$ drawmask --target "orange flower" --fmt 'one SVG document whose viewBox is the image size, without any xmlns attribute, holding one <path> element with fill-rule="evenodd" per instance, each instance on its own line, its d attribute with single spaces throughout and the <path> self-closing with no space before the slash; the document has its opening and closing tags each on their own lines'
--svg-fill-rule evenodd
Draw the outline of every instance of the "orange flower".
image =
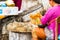
<svg viewBox="0 0 60 40">
<path fill-rule="evenodd" d="M 0 15 L 0 19 L 2 19 L 6 16 Z"/>
</svg>

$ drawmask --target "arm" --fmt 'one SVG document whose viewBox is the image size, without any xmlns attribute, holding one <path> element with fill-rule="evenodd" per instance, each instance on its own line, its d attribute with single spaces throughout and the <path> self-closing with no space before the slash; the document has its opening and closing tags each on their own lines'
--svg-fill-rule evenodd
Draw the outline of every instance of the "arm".
<svg viewBox="0 0 60 40">
<path fill-rule="evenodd" d="M 47 21 L 48 23 L 51 19 L 54 13 L 55 12 L 51 9 L 49 9 L 41 19 L 41 21 L 43 25 L 47 24 Z"/>
</svg>

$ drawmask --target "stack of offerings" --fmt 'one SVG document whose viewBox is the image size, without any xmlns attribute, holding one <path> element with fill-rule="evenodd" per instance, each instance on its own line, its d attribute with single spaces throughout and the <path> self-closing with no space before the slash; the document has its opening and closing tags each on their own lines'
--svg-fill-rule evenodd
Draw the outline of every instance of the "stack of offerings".
<svg viewBox="0 0 60 40">
<path fill-rule="evenodd" d="M 29 22 L 18 22 L 14 21 L 16 22 L 10 23 L 7 25 L 7 30 L 11 31 L 20 32 L 31 32 L 32 28 L 33 30 L 33 25 Z"/>
</svg>

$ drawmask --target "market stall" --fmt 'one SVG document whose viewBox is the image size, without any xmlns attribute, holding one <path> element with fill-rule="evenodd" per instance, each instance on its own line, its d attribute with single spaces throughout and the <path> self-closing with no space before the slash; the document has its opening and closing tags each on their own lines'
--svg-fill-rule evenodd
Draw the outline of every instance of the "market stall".
<svg viewBox="0 0 60 40">
<path fill-rule="evenodd" d="M 53 14 L 53 16 L 51 16 L 51 18 L 53 19 L 53 16 L 55 16 L 58 17 L 52 13 L 53 11 L 52 12 L 51 11 L 50 12 L 47 11 L 47 12 L 46 12 L 47 9 L 52 6 L 54 6 L 55 2 L 52 3 L 51 1 L 53 0 L 0 0 L 0 38 L 1 40 L 32 40 L 32 39 L 34 40 L 34 39 L 40 39 L 40 40 L 50 40 L 51 39 L 53 40 L 54 39 L 54 35 L 58 33 L 55 33 L 55 31 L 57 32 L 56 30 L 58 30 L 56 29 L 56 30 L 53 28 L 53 26 L 51 26 L 51 28 L 50 27 L 49 28 L 47 26 L 50 26 L 50 24 L 49 24 L 51 20 L 50 20 L 50 17 L 48 16 L 48 13 L 50 13 L 51 12 L 51 13 Z M 44 16 L 44 14 L 46 15 L 46 21 Z M 48 22 L 46 22 L 45 24 L 43 22 L 47 21 L 47 19 L 48 19 Z M 47 15 L 45 14 L 45 12 L 47 13 Z M 55 23 L 54 26 L 56 26 Z M 53 4 L 53 5 L 51 5 L 51 4 Z M 47 17 L 49 17 L 49 19 Z M 42 20 L 43 18 L 44 20 Z M 51 3 L 48 2 L 51 2 Z M 44 18 L 41 17 L 44 17 Z M 55 30 L 55 31 L 52 30 Z M 59 37 L 60 37 L 60 34 Z M 57 13 L 57 11 L 56 12 Z M 44 21 L 42 22 L 42 21 Z M 45 24 L 47 24 L 45 25 Z M 50 29 L 52 29 L 50 30 Z M 49 5 L 50 4 L 50 5 Z M 50 6 L 51 5 L 51 6 Z M 58 8 L 59 9 L 59 8 Z M 59 11 L 59 10 L 58 11 Z M 50 15 L 50 14 L 49 14 Z M 59 14 L 58 14 L 59 15 Z M 41 18 L 42 18 L 42 19 Z M 41 19 L 41 20 L 40 20 Z M 41 23 L 42 22 L 42 23 Z M 52 22 L 53 23 L 53 22 Z M 56 22 L 57 23 L 57 22 Z M 56 36 L 57 36 L 57 35 Z M 58 39 L 59 39 L 59 38 Z"/>
<path fill-rule="evenodd" d="M 6 33 L 9 35 L 9 40 L 25 40 L 26 39 L 26 40 L 31 40 L 32 37 L 31 32 L 33 30 L 33 28 L 38 27 L 36 25 L 33 25 L 30 21 L 31 20 L 29 16 L 30 14 L 39 14 L 40 13 L 43 14 L 43 11 L 44 10 L 42 4 L 36 5 L 28 9 L 28 10 L 24 10 L 24 11 L 18 14 L 19 14 L 14 16 L 13 14 L 12 16 L 7 16 L 7 17 L 5 17 L 4 19 L 1 19 L 2 22 L 1 24 L 3 24 L 4 27 L 3 28 L 5 28 L 3 29 L 4 31 L 3 31 L 3 34 Z M 39 6 L 37 7 L 37 6 Z M 38 20 L 39 20 L 39 19 Z M 4 29 L 5 29 L 5 30 Z"/>
<path fill-rule="evenodd" d="M 1 24 L 3 28 L 2 28 L 2 40 L 31 40 L 32 39 L 32 34 L 31 33 L 32 33 L 32 30 L 36 27 L 37 27 L 37 24 L 39 24 L 40 21 L 39 21 L 40 15 L 39 14 L 42 14 L 43 15 L 45 11 L 42 3 L 39 3 L 39 1 L 36 1 L 36 0 L 33 1 L 31 0 L 31 1 L 26 1 L 27 3 L 26 3 L 27 5 L 25 5 L 26 6 L 28 7 L 24 9 L 24 5 L 22 4 L 22 7 L 20 11 L 18 11 L 18 15 L 11 15 L 11 16 L 1 16 L 0 18 L 2 19 L 0 19 L 1 20 Z M 6 6 L 8 6 L 8 7 L 15 7 L 15 4 L 13 3 L 13 1 L 10 0 L 6 1 Z M 30 2 L 31 2 L 32 5 L 31 6 L 29 6 Z M 34 15 L 35 14 L 35 16 L 33 17 L 31 15 Z M 12 2 L 10 3 L 10 2 Z M 22 10 L 22 12 L 21 11 Z M 35 17 L 37 17 L 35 18 Z M 32 3 L 33 2 L 33 3 Z M 34 3 L 35 2 L 35 3 Z M 28 5 L 28 6 L 27 5 Z M 12 8 L 11 8 L 12 9 Z M 24 9 L 24 10 L 23 9 Z"/>
</svg>

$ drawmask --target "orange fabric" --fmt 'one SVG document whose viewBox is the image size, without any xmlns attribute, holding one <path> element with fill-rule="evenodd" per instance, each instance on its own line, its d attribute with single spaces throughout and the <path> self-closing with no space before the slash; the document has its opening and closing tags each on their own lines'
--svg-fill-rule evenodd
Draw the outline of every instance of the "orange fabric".
<svg viewBox="0 0 60 40">
<path fill-rule="evenodd" d="M 32 36 L 36 38 L 38 37 L 44 39 L 46 38 L 46 34 L 45 36 L 44 29 L 42 28 L 37 28 L 39 27 L 35 28 L 32 32 Z"/>
<path fill-rule="evenodd" d="M 0 19 L 3 19 L 5 16 L 0 15 Z"/>
</svg>

